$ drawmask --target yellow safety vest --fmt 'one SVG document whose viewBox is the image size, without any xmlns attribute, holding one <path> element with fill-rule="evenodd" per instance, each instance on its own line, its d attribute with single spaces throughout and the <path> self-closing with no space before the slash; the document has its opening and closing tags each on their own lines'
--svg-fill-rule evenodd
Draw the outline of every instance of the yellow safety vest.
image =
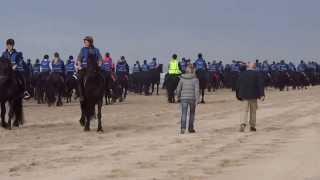
<svg viewBox="0 0 320 180">
<path fill-rule="evenodd" d="M 168 73 L 171 74 L 176 75 L 181 74 L 181 72 L 179 68 L 178 60 L 172 59 L 169 64 Z"/>
</svg>

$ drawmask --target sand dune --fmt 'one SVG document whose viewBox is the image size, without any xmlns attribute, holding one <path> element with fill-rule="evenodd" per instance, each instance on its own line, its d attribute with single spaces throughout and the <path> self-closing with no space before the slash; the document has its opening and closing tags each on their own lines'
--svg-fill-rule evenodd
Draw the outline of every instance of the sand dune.
<svg viewBox="0 0 320 180">
<path fill-rule="evenodd" d="M 130 95 L 125 103 L 103 107 L 103 126 L 105 131 L 102 135 L 95 132 L 96 123 L 92 123 L 92 131 L 88 133 L 83 132 L 78 122 L 79 118 L 79 105 L 73 104 L 50 108 L 30 102 L 25 103 L 26 126 L 10 131 L 0 129 L 0 180 L 98 180 L 102 179 L 165 180 L 207 180 L 215 179 L 230 180 L 234 179 L 285 180 L 320 180 L 320 119 L 319 87 L 314 87 L 308 90 L 283 92 L 268 90 L 266 101 L 261 103 L 259 107 L 256 133 L 247 132 L 239 133 L 240 104 L 231 92 L 223 90 L 207 95 L 207 104 L 198 106 L 196 118 L 196 134 L 179 135 L 179 105 L 167 105 L 165 95 L 149 97 Z"/>
</svg>

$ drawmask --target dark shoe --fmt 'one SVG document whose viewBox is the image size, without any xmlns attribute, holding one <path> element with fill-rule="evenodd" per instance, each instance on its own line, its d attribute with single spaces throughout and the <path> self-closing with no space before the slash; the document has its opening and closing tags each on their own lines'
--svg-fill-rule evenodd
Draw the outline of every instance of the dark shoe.
<svg viewBox="0 0 320 180">
<path fill-rule="evenodd" d="M 181 134 L 185 134 L 185 129 L 181 129 L 181 133 L 180 131 Z"/>
<path fill-rule="evenodd" d="M 255 132 L 257 131 L 255 127 L 250 127 L 250 131 Z"/>
<path fill-rule="evenodd" d="M 246 127 L 246 125 L 245 124 L 241 124 L 240 126 L 240 130 L 238 131 L 243 132 L 244 132 Z"/>
<path fill-rule="evenodd" d="M 197 132 L 193 129 L 191 129 L 187 131 L 189 131 L 189 133 L 195 133 Z"/>
</svg>

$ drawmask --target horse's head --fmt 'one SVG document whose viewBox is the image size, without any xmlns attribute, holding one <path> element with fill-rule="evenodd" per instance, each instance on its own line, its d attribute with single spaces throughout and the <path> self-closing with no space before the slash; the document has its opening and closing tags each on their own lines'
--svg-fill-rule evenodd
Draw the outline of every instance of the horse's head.
<svg viewBox="0 0 320 180">
<path fill-rule="evenodd" d="M 0 86 L 1 86 L 5 83 L 11 78 L 12 74 L 12 66 L 10 60 L 4 58 L 0 58 Z"/>
</svg>

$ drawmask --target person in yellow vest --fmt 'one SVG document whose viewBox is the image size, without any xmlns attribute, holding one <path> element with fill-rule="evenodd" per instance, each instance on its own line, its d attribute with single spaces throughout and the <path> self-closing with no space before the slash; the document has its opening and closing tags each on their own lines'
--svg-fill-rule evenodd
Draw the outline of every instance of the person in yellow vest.
<svg viewBox="0 0 320 180">
<path fill-rule="evenodd" d="M 177 56 L 178 55 L 174 54 L 168 65 L 168 73 L 169 75 L 180 76 L 181 74 L 180 68 L 179 66 L 179 62 L 177 58 Z"/>
<path fill-rule="evenodd" d="M 168 98 L 168 102 L 171 103 L 175 103 L 175 91 L 178 85 L 180 79 L 179 77 L 181 74 L 180 66 L 179 65 L 178 56 L 175 54 L 174 54 L 168 65 L 168 72 L 166 80 L 166 86 Z"/>
</svg>

